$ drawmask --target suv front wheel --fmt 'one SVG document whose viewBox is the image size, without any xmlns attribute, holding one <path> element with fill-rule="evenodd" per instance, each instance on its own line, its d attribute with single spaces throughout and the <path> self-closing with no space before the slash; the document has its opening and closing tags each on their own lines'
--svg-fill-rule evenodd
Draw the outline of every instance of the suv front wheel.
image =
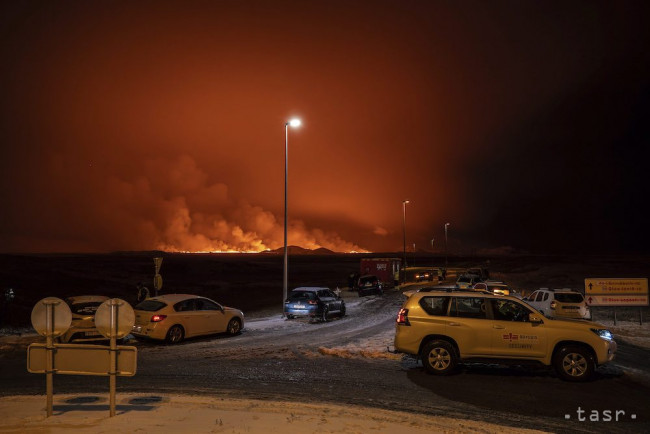
<svg viewBox="0 0 650 434">
<path fill-rule="evenodd" d="M 589 351 L 582 347 L 578 346 L 564 346 L 555 355 L 553 361 L 554 368 L 559 376 L 564 380 L 577 382 L 588 381 L 592 376 L 595 370 L 595 363 L 593 358 Z"/>
<path fill-rule="evenodd" d="M 422 350 L 421 357 L 423 365 L 428 373 L 439 375 L 445 375 L 450 373 L 456 367 L 458 360 L 454 348 L 449 342 L 441 340 L 435 340 L 426 344 Z"/>
</svg>

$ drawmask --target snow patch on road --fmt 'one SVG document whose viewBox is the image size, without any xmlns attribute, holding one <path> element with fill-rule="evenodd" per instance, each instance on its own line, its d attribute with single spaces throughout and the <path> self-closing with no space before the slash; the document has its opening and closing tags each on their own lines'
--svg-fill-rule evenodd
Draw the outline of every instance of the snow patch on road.
<svg viewBox="0 0 650 434">
<path fill-rule="evenodd" d="M 322 347 L 317 348 L 320 354 L 345 358 L 362 358 L 402 360 L 402 355 L 388 352 L 388 348 L 393 346 L 394 336 L 394 332 L 392 329 L 368 338 L 364 338 L 354 341 L 343 346 L 338 346 L 330 348 Z"/>
</svg>

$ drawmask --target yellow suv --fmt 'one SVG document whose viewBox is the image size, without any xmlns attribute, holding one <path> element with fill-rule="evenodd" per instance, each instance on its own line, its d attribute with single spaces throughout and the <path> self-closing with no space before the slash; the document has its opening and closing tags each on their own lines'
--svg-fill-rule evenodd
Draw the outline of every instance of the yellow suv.
<svg viewBox="0 0 650 434">
<path fill-rule="evenodd" d="M 406 300 L 398 314 L 394 344 L 397 352 L 418 356 L 429 373 L 442 375 L 451 373 L 460 361 L 475 359 L 495 359 L 539 362 L 548 366 L 553 366 L 562 379 L 570 381 L 586 381 L 591 377 L 597 366 L 613 360 L 617 346 L 610 332 L 602 326 L 592 321 L 552 319 L 546 318 L 533 308 L 515 297 L 468 291 L 431 291 L 415 293 Z"/>
</svg>

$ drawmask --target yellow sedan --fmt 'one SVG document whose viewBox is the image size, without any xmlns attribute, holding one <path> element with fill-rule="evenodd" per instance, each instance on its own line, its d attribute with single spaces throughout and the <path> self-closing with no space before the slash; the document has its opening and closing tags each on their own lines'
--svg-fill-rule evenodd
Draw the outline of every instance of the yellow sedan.
<svg viewBox="0 0 650 434">
<path fill-rule="evenodd" d="M 204 297 L 186 294 L 169 294 L 147 299 L 135 306 L 135 322 L 131 334 L 137 338 L 148 338 L 158 340 L 164 340 L 171 344 L 180 342 L 186 338 L 221 333 L 236 335 L 240 333 L 244 325 L 244 316 L 241 310 L 224 306 L 214 301 Z"/>
</svg>

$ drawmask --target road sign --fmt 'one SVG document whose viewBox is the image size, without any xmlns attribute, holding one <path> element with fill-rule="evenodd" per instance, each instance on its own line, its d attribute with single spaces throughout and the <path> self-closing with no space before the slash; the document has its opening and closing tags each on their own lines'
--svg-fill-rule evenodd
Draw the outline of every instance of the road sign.
<svg viewBox="0 0 650 434">
<path fill-rule="evenodd" d="M 156 290 L 160 290 L 162 287 L 163 282 L 162 277 L 160 274 L 156 274 L 154 277 L 153 282 L 154 287 Z"/>
<path fill-rule="evenodd" d="M 162 257 L 155 257 L 154 259 L 153 257 L 155 268 L 155 273 L 158 274 L 160 270 L 163 259 Z"/>
<path fill-rule="evenodd" d="M 648 278 L 587 278 L 585 281 L 585 296 L 587 303 L 591 306 L 646 306 L 649 304 L 648 289 Z"/>
<path fill-rule="evenodd" d="M 32 311 L 31 316 L 31 321 L 34 328 L 40 335 L 45 336 L 56 337 L 65 333 L 71 325 L 72 315 L 70 308 L 63 300 L 55 297 L 48 297 L 37 302 Z"/>
<path fill-rule="evenodd" d="M 108 376 L 111 374 L 111 349 L 105 346 L 85 344 L 56 344 L 54 353 L 53 368 L 55 374 Z M 117 363 L 115 376 L 132 376 L 136 374 L 137 358 L 137 348 L 133 346 L 117 346 L 116 355 Z M 47 373 L 47 351 L 46 344 L 35 343 L 29 345 L 27 357 L 27 368 L 30 373 Z"/>
<path fill-rule="evenodd" d="M 133 309 L 127 301 L 116 298 L 105 301 L 100 305 L 95 314 L 95 325 L 98 331 L 104 336 L 108 338 L 114 338 L 119 339 L 127 335 L 131 332 L 132 328 L 135 323 L 135 315 Z"/>
<path fill-rule="evenodd" d="M 625 296 L 617 295 L 613 296 L 607 295 L 586 295 L 586 301 L 589 306 L 647 306 L 649 303 L 649 297 L 646 295 L 631 295 Z"/>
</svg>

